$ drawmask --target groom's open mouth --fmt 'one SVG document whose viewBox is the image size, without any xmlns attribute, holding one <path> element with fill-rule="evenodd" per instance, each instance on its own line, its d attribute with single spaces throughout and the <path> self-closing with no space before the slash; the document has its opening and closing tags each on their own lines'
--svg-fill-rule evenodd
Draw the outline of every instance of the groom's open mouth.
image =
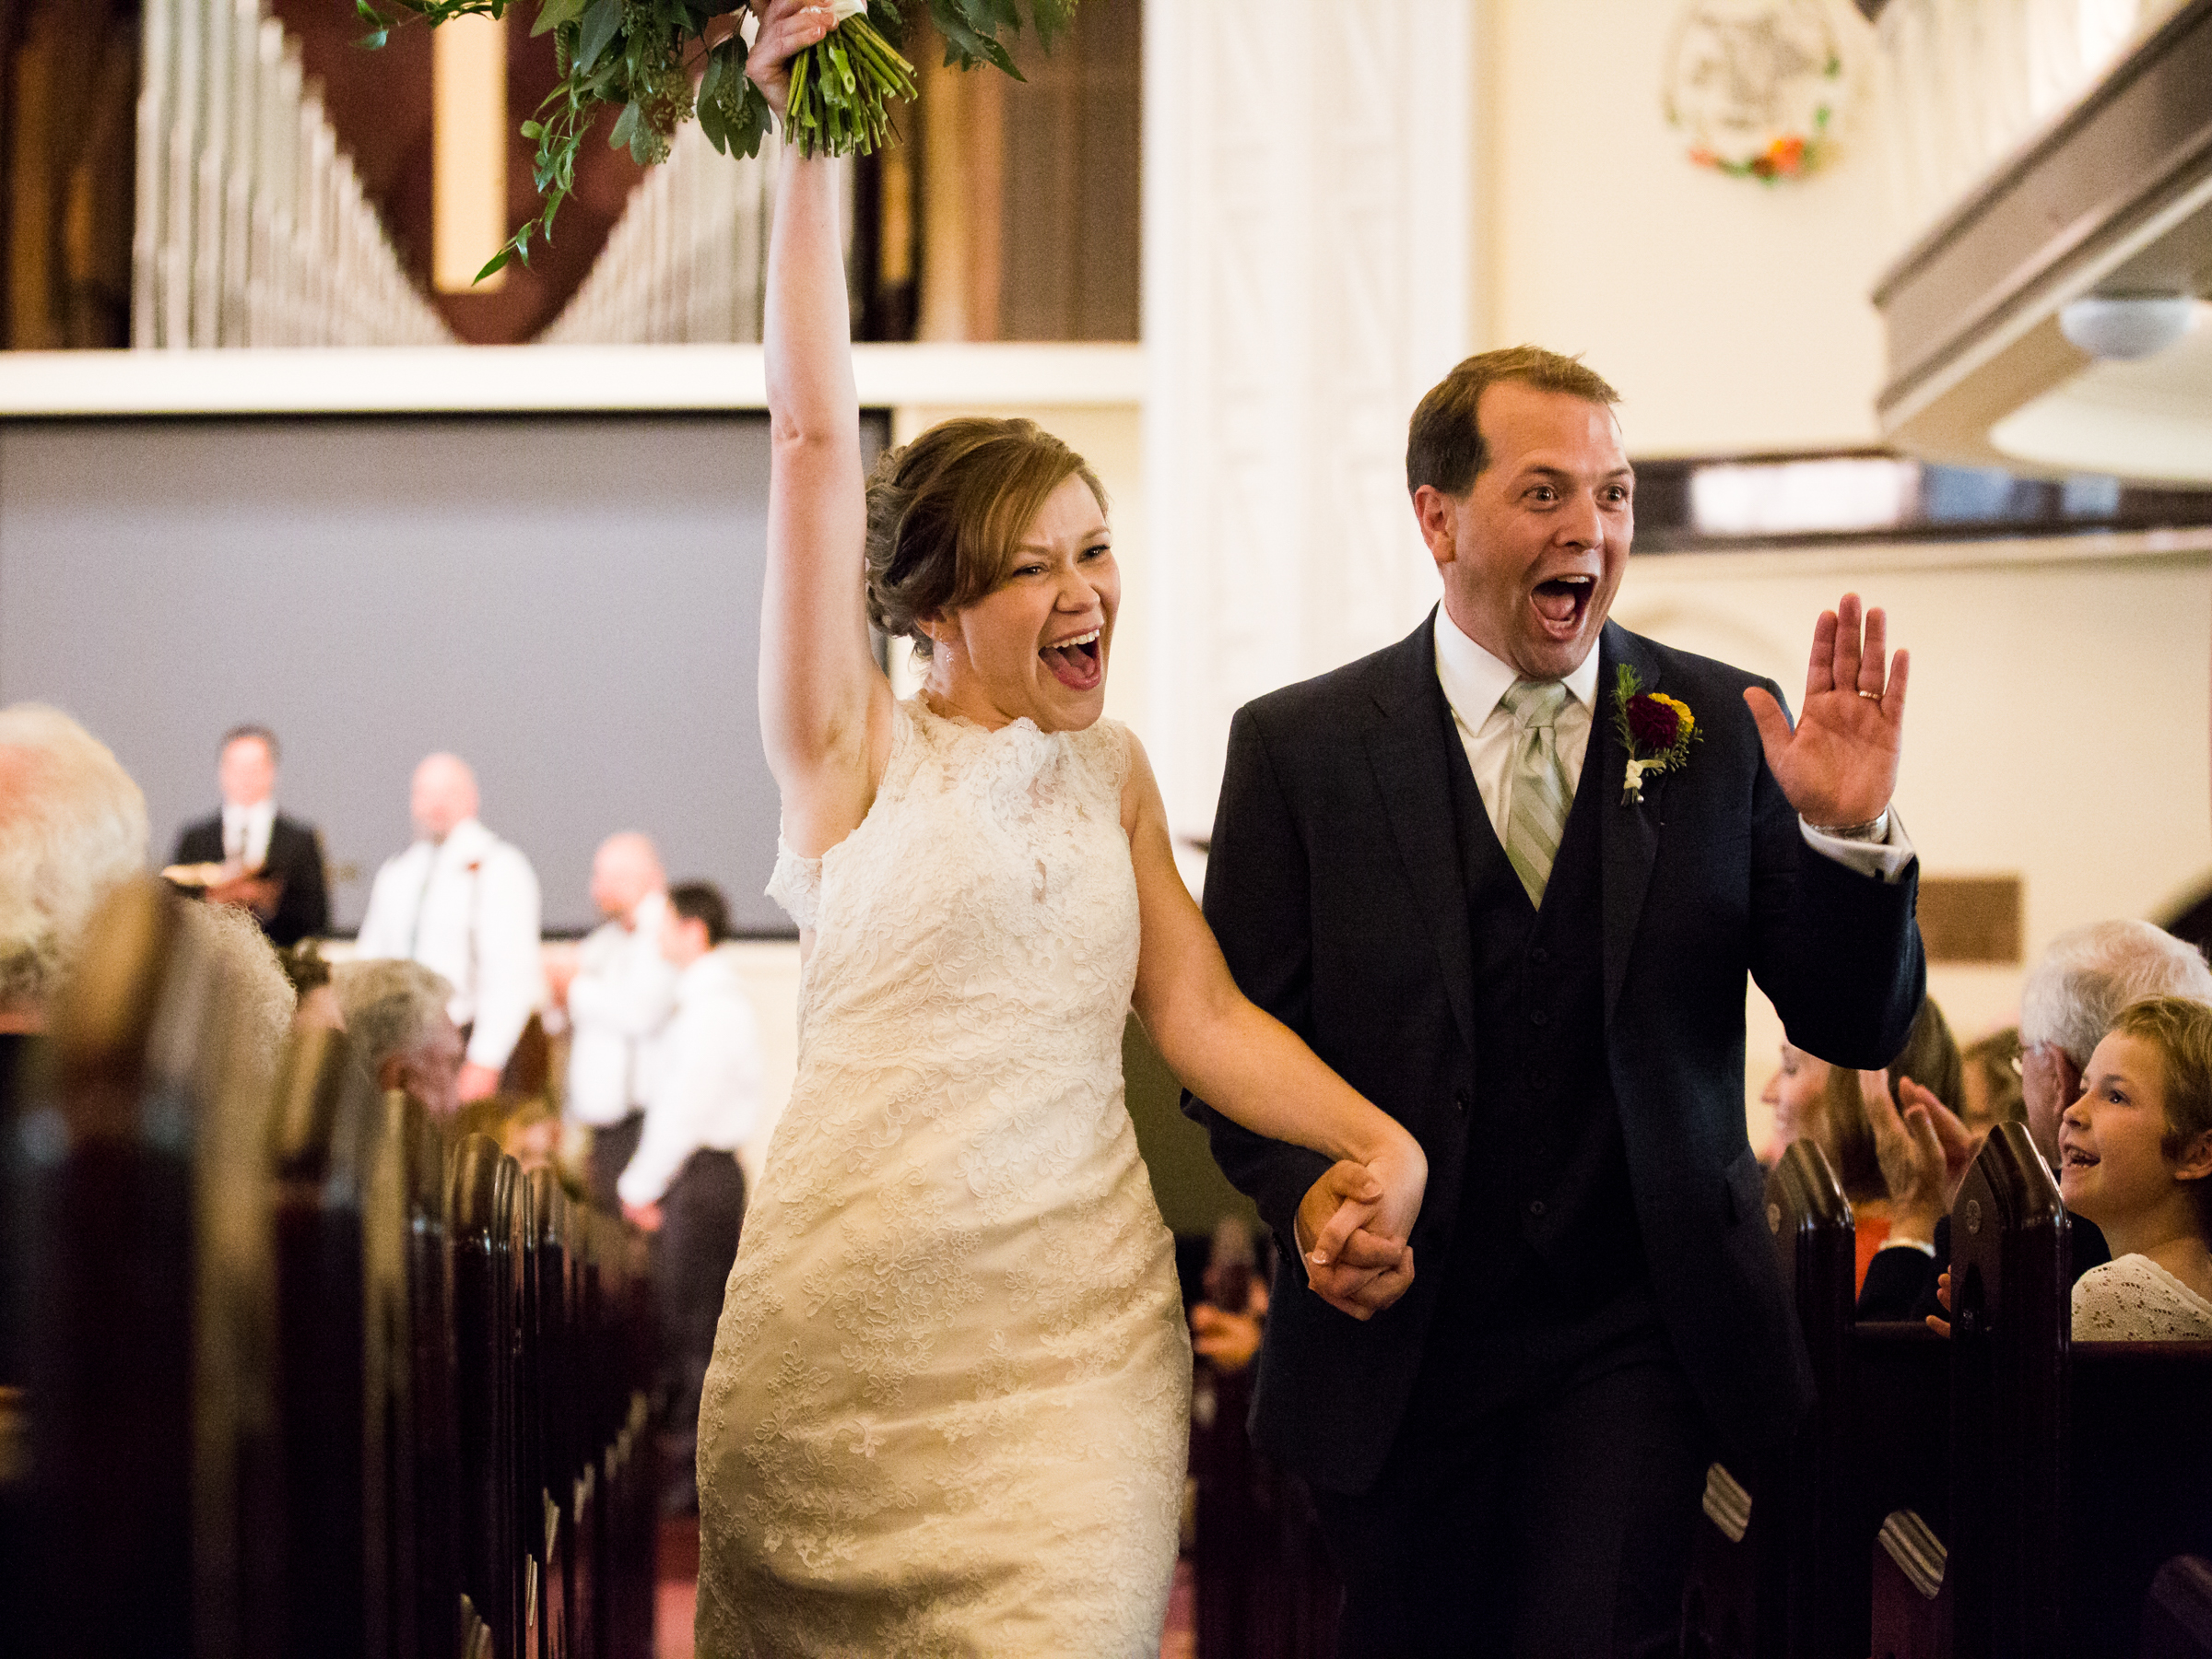
<svg viewBox="0 0 2212 1659">
<path fill-rule="evenodd" d="M 1530 597 L 1546 632 L 1555 640 L 1566 641 L 1580 634 L 1595 593 L 1596 580 L 1593 575 L 1571 573 L 1542 582 L 1535 587 Z"/>
<path fill-rule="evenodd" d="M 1053 676 L 1065 686 L 1078 691 L 1093 690 L 1102 682 L 1101 629 L 1092 629 L 1087 632 L 1058 641 L 1041 649 L 1039 654 Z"/>
</svg>

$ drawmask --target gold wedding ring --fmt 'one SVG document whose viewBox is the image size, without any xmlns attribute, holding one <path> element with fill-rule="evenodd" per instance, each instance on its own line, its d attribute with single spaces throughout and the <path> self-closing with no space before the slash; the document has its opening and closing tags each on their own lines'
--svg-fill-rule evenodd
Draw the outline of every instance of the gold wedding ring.
<svg viewBox="0 0 2212 1659">
<path fill-rule="evenodd" d="M 1882 700 L 1882 693 L 1877 691 L 1872 691 L 1862 688 L 1857 688 L 1856 693 L 1859 697 L 1878 701 Z"/>
</svg>

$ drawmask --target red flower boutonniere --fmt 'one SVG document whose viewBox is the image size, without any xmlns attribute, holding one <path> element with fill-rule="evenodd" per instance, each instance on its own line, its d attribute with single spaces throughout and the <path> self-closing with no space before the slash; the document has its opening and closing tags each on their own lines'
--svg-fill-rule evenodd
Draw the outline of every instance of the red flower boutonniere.
<svg viewBox="0 0 2212 1659">
<path fill-rule="evenodd" d="M 1618 669 L 1613 701 L 1614 723 L 1629 756 L 1625 770 L 1622 805 L 1641 805 L 1644 776 L 1677 769 L 1686 763 L 1691 745 L 1703 735 L 1689 707 L 1676 698 L 1644 690 L 1634 668 L 1623 664 Z"/>
</svg>

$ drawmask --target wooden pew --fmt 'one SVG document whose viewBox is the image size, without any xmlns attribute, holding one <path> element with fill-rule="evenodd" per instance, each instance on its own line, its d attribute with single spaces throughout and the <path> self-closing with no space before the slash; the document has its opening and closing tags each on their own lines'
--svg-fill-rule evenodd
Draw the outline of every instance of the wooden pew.
<svg viewBox="0 0 2212 1659">
<path fill-rule="evenodd" d="M 284 1569 L 276 1430 L 273 1281 L 265 1156 L 267 1072 L 233 1018 L 229 972 L 183 925 L 175 897 L 151 879 L 126 885 L 104 901 L 87 932 L 85 966 L 54 1009 L 37 1072 L 23 1089 L 0 1205 L 19 1304 L 17 1350 L 27 1387 L 29 1466 L 18 1488 L 17 1535 L 0 1571 L 10 1659 L 95 1653 L 120 1659 L 202 1652 L 271 1657 L 284 1651 L 278 1597 Z"/>
<path fill-rule="evenodd" d="M 1847 1506 L 1840 1501 L 1850 1451 L 1853 1225 L 1851 1208 L 1825 1157 L 1815 1143 L 1802 1139 L 1788 1147 L 1766 1182 L 1766 1214 L 1810 1359 L 1818 1398 L 1786 1447 L 1732 1468 L 1718 1462 L 1710 1468 L 1684 1603 L 1682 1651 L 1720 1659 L 1780 1659 L 1786 1654 L 1821 1655 L 1851 1652 L 1849 1619 L 1837 1629 L 1841 1606 L 1836 1559 Z"/>
<path fill-rule="evenodd" d="M 522 1480 L 525 1537 L 537 1574 L 537 1659 L 565 1659 L 571 1650 L 573 1503 L 577 1458 L 570 1378 L 574 1350 L 571 1328 L 572 1273 L 569 1251 L 569 1203 L 551 1170 L 537 1169 L 525 1175 L 531 1219 L 526 1276 L 527 1299 L 523 1389 L 525 1403 Z"/>
<path fill-rule="evenodd" d="M 1853 1312 L 1855 1219 L 1839 1182 L 1818 1146 L 1803 1139 L 1787 1149 L 1766 1182 L 1767 1216 L 1816 1382 L 1816 1403 L 1785 1447 L 1736 1469 L 1716 1463 L 1710 1470 L 1684 1604 L 1683 1651 L 1715 1655 L 1859 1659 L 1869 1651 L 1869 1547 L 1887 1512 L 1941 1491 L 1947 1357 L 1940 1339 L 1922 1326 L 1855 1323 Z"/>
<path fill-rule="evenodd" d="M 519 1166 L 487 1135 L 471 1134 L 453 1151 L 449 1190 L 448 1230 L 452 1258 L 460 1488 L 461 1581 L 464 1593 L 489 1630 L 493 1652 L 501 1658 L 524 1653 L 525 1558 L 519 1534 L 517 1378 L 528 1215 Z"/>
<path fill-rule="evenodd" d="M 2165 1563 L 2159 1571 L 2145 1607 L 2139 1647 L 2140 1659 L 2212 1659 L 2212 1561 L 2198 1556 L 2179 1556 Z"/>
<path fill-rule="evenodd" d="M 362 1659 L 412 1651 L 413 1606 L 399 1618 L 391 1524 L 412 1495 L 412 1479 L 395 1493 L 397 1453 L 412 1438 L 412 1425 L 391 1420 L 411 1402 L 405 1266 L 394 1234 L 403 1204 L 386 1143 L 384 1103 L 342 1033 L 318 1028 L 295 1033 L 276 1077 L 272 1142 L 288 1553 L 285 1586 L 287 1645 L 293 1651 Z"/>
</svg>

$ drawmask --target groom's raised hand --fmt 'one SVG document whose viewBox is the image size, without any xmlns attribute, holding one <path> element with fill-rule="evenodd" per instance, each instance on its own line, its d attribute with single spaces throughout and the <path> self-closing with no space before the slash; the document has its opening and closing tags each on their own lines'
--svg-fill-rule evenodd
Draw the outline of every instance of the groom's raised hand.
<svg viewBox="0 0 2212 1659">
<path fill-rule="evenodd" d="M 1817 623 L 1806 692 L 1794 731 L 1778 701 L 1761 688 L 1747 688 L 1743 694 L 1759 730 L 1769 766 L 1793 808 L 1816 828 L 1849 828 L 1877 820 L 1891 802 L 1898 772 L 1910 653 L 1900 649 L 1886 666 L 1886 617 L 1879 607 L 1865 610 L 1862 640 L 1861 600 L 1847 593 L 1835 611 L 1823 613 Z"/>
<path fill-rule="evenodd" d="M 1347 1160 L 1332 1165 L 1307 1193 L 1295 1218 L 1296 1241 L 1310 1288 L 1335 1308 L 1363 1322 L 1397 1300 L 1413 1281 L 1413 1249 L 1369 1231 L 1361 1224 L 1375 1214 L 1385 1196 L 1382 1182 L 1363 1164 Z"/>
</svg>

